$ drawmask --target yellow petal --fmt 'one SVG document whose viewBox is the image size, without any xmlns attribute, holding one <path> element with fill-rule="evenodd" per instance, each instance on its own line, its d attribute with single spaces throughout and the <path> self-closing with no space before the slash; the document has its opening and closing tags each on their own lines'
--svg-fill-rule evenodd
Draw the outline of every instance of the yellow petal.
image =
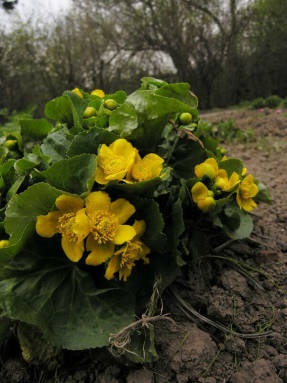
<svg viewBox="0 0 287 383">
<path fill-rule="evenodd" d="M 255 197 L 259 190 L 258 187 L 254 182 L 253 176 L 250 174 L 244 178 L 240 185 L 239 190 L 241 197 L 241 198 L 245 199 Z"/>
<path fill-rule="evenodd" d="M 125 170 L 118 172 L 113 173 L 113 174 L 108 175 L 107 174 L 105 178 L 107 182 L 115 180 L 119 180 L 120 181 L 126 176 L 127 172 L 126 168 Z"/>
<path fill-rule="evenodd" d="M 120 257 L 118 256 L 113 256 L 108 264 L 105 274 L 105 278 L 108 280 L 110 280 L 114 278 L 114 274 L 118 272 L 120 268 Z"/>
<path fill-rule="evenodd" d="M 86 210 L 89 216 L 91 214 L 96 210 L 109 210 L 111 206 L 110 198 L 108 194 L 104 192 L 100 191 L 90 193 L 85 200 L 86 206 Z"/>
<path fill-rule="evenodd" d="M 144 263 L 147 264 L 151 261 L 148 260 L 150 259 L 145 256 L 149 254 L 150 254 L 151 251 L 149 247 L 147 247 L 143 242 L 142 245 L 142 249 L 140 257 L 141 255 L 141 259 L 143 259 Z"/>
<path fill-rule="evenodd" d="M 72 242 L 68 240 L 65 236 L 62 236 L 62 240 L 61 242 L 62 248 L 69 260 L 70 260 L 73 262 L 77 262 L 82 258 L 84 250 L 84 243 L 83 241 L 77 242 Z"/>
<path fill-rule="evenodd" d="M 134 179 L 138 181 L 144 181 L 159 176 L 162 170 L 162 165 L 164 161 L 161 157 L 156 154 L 152 153 L 147 154 L 141 161 L 141 159 L 137 159 L 131 170 L 131 174 Z"/>
<path fill-rule="evenodd" d="M 51 238 L 55 233 L 56 235 L 57 231 L 58 220 L 61 215 L 61 212 L 57 211 L 52 211 L 54 212 L 50 212 L 46 215 L 43 215 L 37 216 L 36 226 L 36 230 L 37 234 L 41 236 L 47 238 Z"/>
<path fill-rule="evenodd" d="M 136 234 L 136 239 L 140 238 L 144 233 L 146 229 L 146 224 L 144 220 L 135 220 L 135 221 L 133 225 L 134 230 L 135 228 Z"/>
<path fill-rule="evenodd" d="M 131 268 L 125 267 L 124 268 L 120 268 L 119 273 L 119 279 L 124 281 L 125 282 L 126 282 L 128 277 L 130 276 L 132 271 L 132 266 Z"/>
<path fill-rule="evenodd" d="M 240 181 L 240 179 L 239 175 L 235 172 L 233 172 L 230 177 L 229 182 L 229 190 L 233 189 Z"/>
<path fill-rule="evenodd" d="M 62 212 L 77 211 L 84 207 L 84 201 L 82 198 L 74 196 L 68 195 L 63 194 L 58 197 L 55 202 L 56 207 Z"/>
<path fill-rule="evenodd" d="M 110 159 L 115 157 L 115 156 L 112 150 L 106 144 L 102 144 L 100 147 L 97 158 L 98 164 L 101 167 L 105 165 L 105 161 L 109 160 Z"/>
<path fill-rule="evenodd" d="M 125 139 L 116 139 L 110 146 L 110 148 L 114 154 L 118 155 L 122 155 L 126 157 L 124 158 L 132 158 L 134 161 L 137 150 L 132 146 L 132 144 Z"/>
<path fill-rule="evenodd" d="M 76 213 L 73 226 L 73 231 L 77 236 L 80 240 L 82 240 L 86 237 L 87 237 L 89 233 L 91 228 L 90 221 L 85 212 L 85 209 L 81 209 Z"/>
<path fill-rule="evenodd" d="M 156 154 L 152 153 L 148 153 L 143 159 L 143 160 L 147 166 L 148 165 L 151 169 L 152 176 L 153 178 L 159 176 L 162 170 L 162 166 L 164 162 L 164 161 L 161 157 Z"/>
<path fill-rule="evenodd" d="M 98 166 L 96 169 L 95 176 L 95 181 L 100 184 L 103 185 L 108 183 L 107 178 L 106 180 L 105 174 L 103 170 L 103 169 Z"/>
<path fill-rule="evenodd" d="M 251 198 L 249 198 L 245 199 L 241 198 L 240 193 L 237 193 L 236 200 L 240 209 L 242 209 L 248 212 L 252 211 L 257 205 L 255 201 Z"/>
<path fill-rule="evenodd" d="M 205 176 L 210 177 L 208 178 L 213 179 L 217 176 L 218 172 L 218 166 L 217 161 L 213 158 L 209 158 L 202 163 L 195 166 L 194 170 L 196 177 L 201 178 L 202 178 Z"/>
<path fill-rule="evenodd" d="M 223 190 L 227 190 L 229 187 L 228 175 L 225 169 L 219 169 L 217 177 L 215 179 L 215 186 Z"/>
<path fill-rule="evenodd" d="M 114 252 L 114 248 L 115 248 L 114 244 L 110 243 L 100 245 L 94 240 L 92 236 L 89 236 L 87 240 L 86 246 L 88 251 L 92 251 L 91 252 L 87 257 L 85 261 L 86 265 L 96 266 L 106 262 L 107 260 L 111 258 Z"/>
<path fill-rule="evenodd" d="M 136 233 L 135 229 L 131 226 L 127 225 L 120 225 L 117 230 L 115 234 L 115 236 L 113 240 L 113 243 L 117 245 L 120 245 L 128 241 L 129 241 L 135 237 Z"/>
<path fill-rule="evenodd" d="M 198 208 L 204 212 L 206 212 L 212 209 L 216 204 L 216 203 L 213 197 L 207 197 L 203 199 L 201 199 L 197 202 Z"/>
<path fill-rule="evenodd" d="M 196 203 L 201 199 L 203 199 L 208 196 L 208 188 L 201 182 L 197 182 L 192 188 L 191 190 L 192 194 L 192 198 L 195 203 Z"/>
<path fill-rule="evenodd" d="M 248 212 L 252 211 L 256 206 L 257 208 L 257 205 L 255 201 L 251 198 L 247 199 L 242 201 L 242 209 Z"/>
<path fill-rule="evenodd" d="M 119 155 L 115 154 L 110 148 L 103 144 L 100 149 L 97 158 L 97 163 L 98 167 L 102 171 L 96 170 L 96 175 L 101 184 L 105 184 L 113 180 L 122 180 L 125 176 L 128 170 L 128 166 L 127 161 L 125 154 Z"/>
<path fill-rule="evenodd" d="M 124 223 L 133 215 L 136 210 L 134 206 L 128 201 L 124 199 L 121 198 L 116 200 L 111 203 L 111 210 L 117 217 L 120 224 Z"/>
</svg>

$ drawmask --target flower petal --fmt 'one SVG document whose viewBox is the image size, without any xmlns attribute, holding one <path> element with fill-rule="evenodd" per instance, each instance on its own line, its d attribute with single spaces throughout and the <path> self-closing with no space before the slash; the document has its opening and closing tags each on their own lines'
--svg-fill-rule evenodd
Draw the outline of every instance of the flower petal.
<svg viewBox="0 0 287 383">
<path fill-rule="evenodd" d="M 125 267 L 121 268 L 120 267 L 119 274 L 119 279 L 124 281 L 125 282 L 126 282 L 128 277 L 130 276 L 132 271 L 132 267 L 127 267 L 125 264 Z"/>
<path fill-rule="evenodd" d="M 113 256 L 108 264 L 105 274 L 105 278 L 108 280 L 110 280 L 114 278 L 114 274 L 119 271 L 120 267 L 120 257 L 118 256 Z"/>
<path fill-rule="evenodd" d="M 77 235 L 80 240 L 82 240 L 86 237 L 87 237 L 90 231 L 91 225 L 90 226 L 90 221 L 85 212 L 85 209 L 81 209 L 76 213 L 73 226 L 73 232 Z"/>
<path fill-rule="evenodd" d="M 206 212 L 212 209 L 216 204 L 216 203 L 213 197 L 207 197 L 203 199 L 201 199 L 197 202 L 198 208 L 204 212 Z"/>
<path fill-rule="evenodd" d="M 205 176 L 210 177 L 208 178 L 213 179 L 217 176 L 218 172 L 218 165 L 216 160 L 214 159 L 216 158 L 209 158 L 204 161 L 204 162 L 199 164 L 195 166 L 194 170 L 196 177 L 201 178 L 202 178 Z"/>
<path fill-rule="evenodd" d="M 59 231 L 57 231 L 58 220 L 61 215 L 62 215 L 61 212 L 57 211 L 52 211 L 54 212 L 50 212 L 46 215 L 43 215 L 37 216 L 36 226 L 36 230 L 37 234 L 43 237 L 48 238 L 50 238 Z"/>
<path fill-rule="evenodd" d="M 95 176 L 95 181 L 100 184 L 103 185 L 109 182 L 106 179 L 105 174 L 103 170 L 103 169 L 98 166 L 96 169 Z"/>
<path fill-rule="evenodd" d="M 228 175 L 225 169 L 219 169 L 217 177 L 216 177 L 214 182 L 215 186 L 223 190 L 227 191 L 227 190 L 229 187 Z"/>
<path fill-rule="evenodd" d="M 119 181 L 123 180 L 123 179 L 126 175 L 127 174 L 127 170 L 125 168 L 125 170 L 111 174 L 106 176 L 105 178 L 107 181 L 108 183 L 108 181 L 119 180 Z"/>
<path fill-rule="evenodd" d="M 164 162 L 164 161 L 161 157 L 154 153 L 148 153 L 143 159 L 144 163 L 145 161 L 146 166 L 148 166 L 151 168 L 152 176 L 153 177 L 158 177 L 162 170 L 162 166 Z"/>
<path fill-rule="evenodd" d="M 68 258 L 70 260 L 73 262 L 77 262 L 82 258 L 84 250 L 84 242 L 82 241 L 78 242 L 74 242 L 70 241 L 64 236 L 62 236 L 61 244 L 63 249 L 63 250 Z"/>
<path fill-rule="evenodd" d="M 109 146 L 113 153 L 117 155 L 122 155 L 126 158 L 129 159 L 133 158 L 134 160 L 137 151 L 136 150 L 132 145 L 132 144 L 125 139 L 121 138 L 116 140 Z"/>
<path fill-rule="evenodd" d="M 100 147 L 97 158 L 98 165 L 103 168 L 106 162 L 107 161 L 114 158 L 115 156 L 111 149 L 106 144 L 102 144 Z"/>
<path fill-rule="evenodd" d="M 232 172 L 232 173 L 229 180 L 229 190 L 233 189 L 240 181 L 240 177 L 238 173 L 234 172 Z"/>
<path fill-rule="evenodd" d="M 136 233 L 136 231 L 132 226 L 128 225 L 120 225 L 117 230 L 115 234 L 115 236 L 113 240 L 114 244 L 119 245 L 123 244 L 125 242 L 129 241 L 135 237 Z"/>
<path fill-rule="evenodd" d="M 104 192 L 100 191 L 90 193 L 85 200 L 86 206 L 86 210 L 89 216 L 91 214 L 96 210 L 109 210 L 111 205 L 110 198 L 108 194 Z"/>
<path fill-rule="evenodd" d="M 203 199 L 207 197 L 208 195 L 208 189 L 205 184 L 204 184 L 201 182 L 197 182 L 192 188 L 191 190 L 192 194 L 192 198 L 195 203 L 196 203 L 201 199 Z"/>
<path fill-rule="evenodd" d="M 142 160 L 138 155 L 135 162 L 131 170 L 131 175 L 135 180 L 140 181 L 144 181 L 159 176 L 162 170 L 162 165 L 164 161 L 161 157 L 154 153 L 148 153 Z"/>
<path fill-rule="evenodd" d="M 91 252 L 87 257 L 85 261 L 86 265 L 96 266 L 106 262 L 107 260 L 111 258 L 114 252 L 114 248 L 115 248 L 114 244 L 110 243 L 104 244 L 99 245 L 93 238 L 92 236 L 89 236 L 87 240 L 86 246 L 88 251 L 92 251 Z"/>
<path fill-rule="evenodd" d="M 237 193 L 236 198 L 237 203 L 241 210 L 242 209 L 248 212 L 249 212 L 253 210 L 253 208 L 257 207 L 257 205 L 255 201 L 251 198 L 249 198 L 245 199 L 241 198 L 240 193 Z"/>
<path fill-rule="evenodd" d="M 136 210 L 134 206 L 128 201 L 124 199 L 121 198 L 116 200 L 111 203 L 111 211 L 116 215 L 118 219 L 120 224 L 124 223 L 133 215 Z"/>
<path fill-rule="evenodd" d="M 77 211 L 84 207 L 84 201 L 82 198 L 74 196 L 68 195 L 63 194 L 58 197 L 55 202 L 56 207 L 62 212 Z"/>
<path fill-rule="evenodd" d="M 144 233 L 146 229 L 146 224 L 144 220 L 135 220 L 135 221 L 133 225 L 134 230 L 135 228 L 136 234 L 136 239 L 140 238 Z"/>
</svg>

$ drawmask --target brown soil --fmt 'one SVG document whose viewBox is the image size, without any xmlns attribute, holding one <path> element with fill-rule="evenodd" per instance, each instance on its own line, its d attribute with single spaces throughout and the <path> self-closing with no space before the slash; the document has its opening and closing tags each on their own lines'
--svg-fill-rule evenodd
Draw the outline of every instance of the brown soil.
<svg viewBox="0 0 287 383">
<path fill-rule="evenodd" d="M 254 128 L 255 139 L 247 144 L 235 143 L 224 145 L 228 151 L 228 156 L 242 159 L 249 172 L 269 187 L 273 200 L 272 205 L 262 205 L 254 211 L 254 231 L 249 239 L 230 243 L 215 249 L 213 255 L 223 258 L 210 258 L 195 267 L 188 268 L 184 279 L 178 279 L 164 296 L 164 312 L 169 312 L 175 322 L 161 321 L 156 324 L 156 346 L 159 356 L 158 361 L 148 365 L 133 364 L 123 359 L 115 359 L 106 351 L 67 353 L 62 365 L 52 372 L 29 367 L 18 357 L 7 358 L 2 364 L 1 381 L 9 383 L 23 382 L 94 383 L 242 383 L 282 383 L 287 382 L 287 237 L 287 207 L 286 197 L 287 179 L 286 175 L 287 163 L 287 115 L 286 110 L 280 113 L 273 111 L 228 110 L 201 115 L 203 120 L 214 122 L 231 120 L 241 129 Z M 184 308 L 182 301 L 188 303 Z M 248 271 L 244 265 L 250 265 Z M 229 261 L 230 257 L 237 262 Z"/>
</svg>

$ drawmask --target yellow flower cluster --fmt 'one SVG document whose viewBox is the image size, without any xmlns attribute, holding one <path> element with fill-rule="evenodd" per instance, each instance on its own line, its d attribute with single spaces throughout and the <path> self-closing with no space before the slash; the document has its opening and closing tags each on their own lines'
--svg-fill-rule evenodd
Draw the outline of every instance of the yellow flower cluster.
<svg viewBox="0 0 287 383">
<path fill-rule="evenodd" d="M 151 251 L 140 239 L 145 231 L 145 223 L 143 220 L 135 221 L 133 225 L 125 224 L 135 212 L 135 207 L 128 201 L 122 198 L 116 200 L 112 202 L 108 194 L 102 191 L 97 191 L 89 194 L 84 200 L 77 196 L 67 195 L 63 194 L 58 197 L 55 202 L 57 210 L 50 212 L 46 215 L 37 216 L 36 231 L 42 237 L 49 238 L 53 236 L 58 232 L 61 236 L 61 246 L 67 257 L 73 262 L 79 262 L 83 257 L 86 250 L 88 254 L 84 261 L 88 265 L 95 266 L 107 263 L 105 275 L 105 279 L 112 279 L 117 272 L 119 273 L 119 279 L 126 281 L 132 270 L 136 261 L 141 260 L 145 263 L 149 262 L 147 255 Z"/>
<path fill-rule="evenodd" d="M 125 139 L 118 139 L 108 146 L 104 144 L 100 147 L 97 157 L 97 165 L 95 177 L 96 182 L 100 184 L 106 184 L 111 181 L 122 181 L 129 183 L 144 181 L 160 176 L 163 166 L 164 161 L 161 157 L 154 153 L 148 153 L 145 157 L 141 158 L 136 148 L 134 148 L 132 144 Z"/>
<path fill-rule="evenodd" d="M 259 190 L 257 185 L 254 182 L 254 177 L 250 174 L 246 176 L 246 168 L 244 168 L 241 175 L 233 171 L 229 178 L 226 169 L 220 169 L 215 158 L 208 158 L 203 162 L 195 166 L 194 171 L 196 177 L 202 180 L 202 179 L 206 178 L 210 180 L 212 191 L 201 181 L 196 182 L 193 186 L 191 190 L 193 200 L 202 211 L 206 212 L 212 209 L 216 205 L 216 201 L 214 197 L 214 192 L 220 190 L 224 192 L 236 192 L 236 200 L 239 207 L 249 213 L 257 205 L 253 198 L 256 196 Z"/>
</svg>

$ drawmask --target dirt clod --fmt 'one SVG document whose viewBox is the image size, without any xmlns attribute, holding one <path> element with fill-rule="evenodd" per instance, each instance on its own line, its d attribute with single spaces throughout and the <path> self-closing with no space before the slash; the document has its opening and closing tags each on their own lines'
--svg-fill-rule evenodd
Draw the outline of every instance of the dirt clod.
<svg viewBox="0 0 287 383">
<path fill-rule="evenodd" d="M 238 372 L 233 375 L 230 380 L 231 383 L 245 383 L 249 382 L 256 383 L 283 383 L 282 378 L 278 377 L 274 368 L 270 361 L 263 359 L 259 359 L 252 363 L 248 362 L 244 362 L 240 368 Z"/>
</svg>

